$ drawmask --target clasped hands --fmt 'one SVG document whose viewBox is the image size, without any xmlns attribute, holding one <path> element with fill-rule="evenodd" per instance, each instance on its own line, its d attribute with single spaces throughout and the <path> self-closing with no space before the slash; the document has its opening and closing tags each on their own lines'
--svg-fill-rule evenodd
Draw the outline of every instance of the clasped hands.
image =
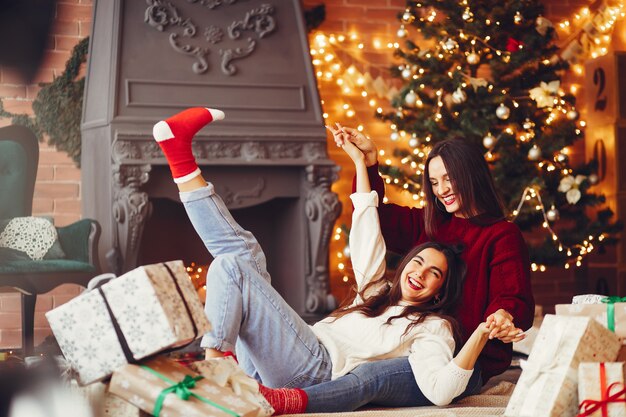
<svg viewBox="0 0 626 417">
<path fill-rule="evenodd" d="M 513 320 L 513 316 L 504 309 L 500 309 L 487 317 L 486 321 L 479 325 L 479 329 L 485 334 L 488 334 L 488 339 L 497 339 L 505 343 L 519 342 L 525 338 L 525 334 L 522 329 L 515 327 Z"/>
<path fill-rule="evenodd" d="M 335 123 L 336 127 L 328 126 L 330 125 L 325 126 L 333 135 L 336 144 L 346 152 L 354 162 L 364 161 L 367 167 L 374 165 L 377 161 L 377 148 L 372 140 L 362 133 L 355 129 L 343 126 L 339 123 Z"/>
</svg>

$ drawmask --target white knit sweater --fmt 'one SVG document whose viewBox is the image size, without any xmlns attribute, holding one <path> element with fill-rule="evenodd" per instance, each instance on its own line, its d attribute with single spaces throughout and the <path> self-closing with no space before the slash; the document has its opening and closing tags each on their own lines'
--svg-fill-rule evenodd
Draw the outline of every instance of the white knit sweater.
<svg viewBox="0 0 626 417">
<path fill-rule="evenodd" d="M 395 306 L 388 309 L 383 315 L 371 318 L 359 313 L 351 313 L 338 319 L 327 318 L 315 324 L 312 329 L 329 353 L 332 361 L 332 379 L 346 374 L 362 363 L 384 359 L 408 356 L 417 383 L 423 394 L 436 405 L 446 405 L 464 391 L 473 371 L 459 368 L 453 361 L 454 341 L 450 328 L 445 320 L 435 317 L 429 317 L 421 324 L 412 328 L 407 334 L 403 334 L 411 321 L 405 318 L 393 320 L 390 325 L 384 324 L 388 318 L 401 312 L 404 306 Z M 385 271 L 385 245 L 380 229 L 380 225 L 377 211 L 378 199 L 376 192 L 356 193 L 351 195 L 354 206 L 350 236 L 350 250 L 353 269 L 359 290 L 369 282 L 381 278 Z M 363 302 L 359 297 L 354 304 Z M 387 285 L 383 280 L 380 285 Z"/>
</svg>

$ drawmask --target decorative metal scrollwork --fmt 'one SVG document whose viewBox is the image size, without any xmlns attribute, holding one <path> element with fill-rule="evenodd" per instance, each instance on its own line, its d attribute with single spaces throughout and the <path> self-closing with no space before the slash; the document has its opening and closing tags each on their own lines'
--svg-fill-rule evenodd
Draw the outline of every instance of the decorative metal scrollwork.
<svg viewBox="0 0 626 417">
<path fill-rule="evenodd" d="M 276 27 L 275 19 L 271 15 L 274 11 L 274 7 L 268 4 L 263 4 L 258 8 L 247 12 L 243 20 L 234 22 L 228 27 L 229 36 L 233 39 L 238 39 L 242 31 L 254 30 L 258 34 L 259 38 L 263 38 L 267 34 L 273 32 Z"/>
<path fill-rule="evenodd" d="M 198 2 L 202 5 L 208 7 L 209 9 L 213 9 L 220 6 L 224 4 L 226 4 L 230 5 L 235 3 L 239 0 L 186 0 L 190 3 L 198 3 Z"/>
<path fill-rule="evenodd" d="M 222 56 L 222 61 L 221 66 L 222 72 L 228 75 L 233 75 L 237 72 L 237 68 L 230 62 L 234 60 L 243 58 L 249 55 L 255 50 L 256 42 L 250 38 L 248 38 L 248 47 L 244 49 L 240 48 L 228 49 L 219 51 Z"/>
</svg>

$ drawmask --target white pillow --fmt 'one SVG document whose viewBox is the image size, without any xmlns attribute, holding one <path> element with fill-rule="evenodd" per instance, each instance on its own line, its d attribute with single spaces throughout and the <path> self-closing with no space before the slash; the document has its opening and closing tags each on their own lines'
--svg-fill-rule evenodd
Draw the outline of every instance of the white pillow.
<svg viewBox="0 0 626 417">
<path fill-rule="evenodd" d="M 58 239 L 57 231 L 53 224 L 48 220 L 40 217 L 18 217 L 10 220 L 0 235 L 0 246 L 17 250 L 24 252 L 33 260 L 42 260 L 49 250 Z"/>
</svg>

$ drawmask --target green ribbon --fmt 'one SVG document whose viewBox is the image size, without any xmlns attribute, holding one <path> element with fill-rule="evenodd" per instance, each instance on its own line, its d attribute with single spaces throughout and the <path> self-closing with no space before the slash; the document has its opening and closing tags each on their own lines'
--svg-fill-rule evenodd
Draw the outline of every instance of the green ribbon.
<svg viewBox="0 0 626 417">
<path fill-rule="evenodd" d="M 602 302 L 607 304 L 607 326 L 610 331 L 615 332 L 615 303 L 626 302 L 626 297 L 613 296 L 609 296 L 600 300 Z"/>
<path fill-rule="evenodd" d="M 197 381 L 205 378 L 201 375 L 194 377 L 190 375 L 186 375 L 183 380 L 177 383 L 147 366 L 141 365 L 142 368 L 148 371 L 161 379 L 171 385 L 171 386 L 161 391 L 155 403 L 153 414 L 155 417 L 159 417 L 166 396 L 173 392 L 178 397 L 185 401 L 192 397 L 221 410 L 234 417 L 240 417 L 240 415 L 235 412 L 224 407 L 208 399 L 196 394 L 191 391 L 195 386 Z"/>
</svg>

